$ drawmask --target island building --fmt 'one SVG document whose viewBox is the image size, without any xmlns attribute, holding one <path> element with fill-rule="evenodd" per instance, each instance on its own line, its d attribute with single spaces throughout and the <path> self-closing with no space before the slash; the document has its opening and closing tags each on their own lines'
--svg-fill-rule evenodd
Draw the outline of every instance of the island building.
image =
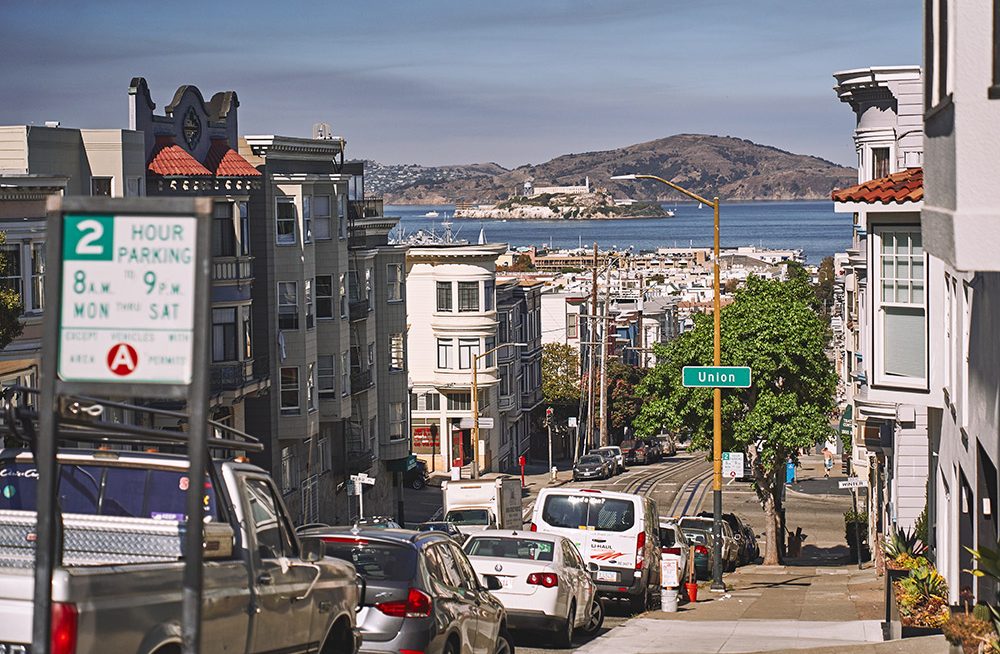
<svg viewBox="0 0 1000 654">
<path fill-rule="evenodd" d="M 997 604 L 997 585 L 989 576 L 973 577 L 968 571 L 975 567 L 969 548 L 996 548 L 998 535 L 1000 419 L 996 408 L 1000 391 L 1000 198 L 996 184 L 1000 171 L 994 144 L 1000 131 L 1000 32 L 996 32 L 997 6 L 992 3 L 947 3 L 942 0 L 928 0 L 925 5 L 923 105 L 924 119 L 924 198 L 921 223 L 923 244 L 929 256 L 943 262 L 937 270 L 928 269 L 928 282 L 944 285 L 942 324 L 930 334 L 930 351 L 939 357 L 944 371 L 931 391 L 942 398 L 940 408 L 931 415 L 928 500 L 929 543 L 937 566 L 948 582 L 950 604 L 957 604 L 959 591 L 970 588 L 977 603 Z"/>
<path fill-rule="evenodd" d="M 835 73 L 837 96 L 854 111 L 858 123 L 853 136 L 858 155 L 859 185 L 834 191 L 835 211 L 853 213 L 853 239 L 844 264 L 841 316 L 843 350 L 840 354 L 841 386 L 844 397 L 842 432 L 852 439 L 851 470 L 869 484 L 860 494 L 870 517 L 869 543 L 879 542 L 897 528 L 911 529 L 926 506 L 929 443 L 943 406 L 941 382 L 944 369 L 940 349 L 929 345 L 940 340 L 943 326 L 944 288 L 942 260 L 925 252 L 922 233 L 923 177 L 921 168 L 923 147 L 921 70 L 916 66 L 866 68 Z"/>
<path fill-rule="evenodd" d="M 404 247 L 388 244 L 388 233 L 398 222 L 383 215 L 381 199 L 363 197 L 363 165 L 344 161 L 346 141 L 318 125 L 315 138 L 262 135 L 245 136 L 240 143 L 240 152 L 262 175 L 262 183 L 250 195 L 250 237 L 256 255 L 253 300 L 253 345 L 256 358 L 272 372 L 272 392 L 247 399 L 247 421 L 267 444 L 259 462 L 273 472 L 289 509 L 299 522 L 346 523 L 359 514 L 349 477 L 363 471 L 377 479 L 373 486 L 363 486 L 365 515 L 400 515 L 401 474 L 408 461 L 405 347 Z"/>
<path fill-rule="evenodd" d="M 591 188 L 588 175 L 583 185 L 557 186 L 543 186 L 535 187 L 532 180 L 525 181 L 520 189 L 515 189 L 514 196 L 521 195 L 527 197 L 531 197 L 546 194 L 554 195 L 558 194 L 567 195 L 577 195 L 588 194 L 591 192 Z"/>
<path fill-rule="evenodd" d="M 41 352 L 42 324 L 46 303 L 44 292 L 46 228 L 46 201 L 52 196 L 136 197 L 144 194 L 145 161 L 143 155 L 143 134 L 132 130 L 116 129 L 85 129 L 64 127 L 54 120 L 41 125 L 0 126 L 0 231 L 6 236 L 0 250 L 4 265 L 0 275 L 0 285 L 20 296 L 22 333 L 0 352 L 0 386 L 19 385 L 37 387 Z M 107 416 L 111 420 L 124 420 L 122 412 L 112 409 Z"/>
</svg>

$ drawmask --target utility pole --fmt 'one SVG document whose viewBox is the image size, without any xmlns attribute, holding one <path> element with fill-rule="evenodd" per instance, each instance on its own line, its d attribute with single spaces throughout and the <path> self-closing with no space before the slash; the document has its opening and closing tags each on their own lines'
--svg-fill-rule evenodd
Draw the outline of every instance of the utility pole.
<svg viewBox="0 0 1000 654">
<path fill-rule="evenodd" d="M 609 322 L 609 313 L 611 278 L 612 271 L 609 258 L 609 264 L 607 270 L 607 280 L 603 307 L 600 373 L 600 446 L 604 447 L 609 445 L 607 426 L 607 383 L 606 376 L 607 368 L 606 364 L 608 355 L 607 350 L 610 327 Z"/>
<path fill-rule="evenodd" d="M 592 345 L 588 359 L 588 403 L 586 439 L 587 446 L 584 451 L 589 450 L 593 443 L 594 425 L 595 376 L 596 372 L 595 365 L 596 347 Z M 598 271 L 598 245 L 595 240 L 593 247 L 593 260 L 590 321 L 591 328 L 589 333 L 590 341 L 593 342 L 596 336 L 597 326 L 596 319 L 597 315 Z"/>
</svg>

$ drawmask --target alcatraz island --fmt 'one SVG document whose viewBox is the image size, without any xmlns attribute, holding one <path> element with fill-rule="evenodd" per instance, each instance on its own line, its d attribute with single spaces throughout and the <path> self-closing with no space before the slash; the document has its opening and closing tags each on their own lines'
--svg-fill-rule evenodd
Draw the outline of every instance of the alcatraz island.
<svg viewBox="0 0 1000 654">
<path fill-rule="evenodd" d="M 643 218 L 669 218 L 674 214 L 657 203 L 636 201 L 629 199 L 616 199 L 605 189 L 592 188 L 588 177 L 583 185 L 536 187 L 528 180 L 511 198 L 492 204 L 457 203 L 454 218 L 513 220 L 577 220 Z"/>
</svg>

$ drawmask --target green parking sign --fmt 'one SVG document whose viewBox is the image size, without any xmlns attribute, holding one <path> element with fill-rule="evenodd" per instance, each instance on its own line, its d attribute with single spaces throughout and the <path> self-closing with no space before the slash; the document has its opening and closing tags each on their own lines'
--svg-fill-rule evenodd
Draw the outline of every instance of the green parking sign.
<svg viewBox="0 0 1000 654">
<path fill-rule="evenodd" d="M 63 251 L 63 259 L 69 261 L 74 260 L 111 261 L 113 256 L 114 242 L 114 220 L 113 216 L 91 215 L 67 215 L 64 220 Z"/>
</svg>

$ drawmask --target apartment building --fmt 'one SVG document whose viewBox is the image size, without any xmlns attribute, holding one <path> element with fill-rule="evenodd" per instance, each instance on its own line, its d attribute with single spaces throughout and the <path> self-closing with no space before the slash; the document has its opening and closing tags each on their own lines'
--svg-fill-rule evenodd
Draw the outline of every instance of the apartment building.
<svg viewBox="0 0 1000 654">
<path fill-rule="evenodd" d="M 480 427 L 479 460 L 482 471 L 496 470 L 501 462 L 501 437 L 498 392 L 501 381 L 497 353 L 478 357 L 497 347 L 499 334 L 496 298 L 496 261 L 507 249 L 506 244 L 472 244 L 457 242 L 411 244 L 406 257 L 406 299 L 408 310 L 409 336 L 406 354 L 410 375 L 413 452 L 426 461 L 430 471 L 446 471 L 455 466 L 468 466 L 473 459 L 472 422 L 472 365 L 478 356 L 477 382 L 481 417 L 493 419 L 493 428 Z"/>
<path fill-rule="evenodd" d="M 209 197 L 213 198 L 211 291 L 212 335 L 210 370 L 210 417 L 218 422 L 258 436 L 255 425 L 248 425 L 245 419 L 245 399 L 267 390 L 271 384 L 270 371 L 265 361 L 256 358 L 253 340 L 252 294 L 255 285 L 254 252 L 250 236 L 250 225 L 265 219 L 263 213 L 251 214 L 250 193 L 261 188 L 261 173 L 238 153 L 238 97 L 234 91 L 217 92 L 207 103 L 197 86 L 180 86 L 158 115 L 146 79 L 138 77 L 131 80 L 129 88 L 129 127 L 141 136 L 144 168 L 139 187 L 150 197 Z"/>
<path fill-rule="evenodd" d="M 933 414 L 930 449 L 929 528 L 932 548 L 937 567 L 947 577 L 952 604 L 964 588 L 974 592 L 978 602 L 996 604 L 997 590 L 989 577 L 975 578 L 966 571 L 975 567 L 967 548 L 996 548 L 1000 445 L 997 405 L 1000 394 L 1000 232 L 1000 203 L 996 181 L 1000 176 L 997 143 L 1000 132 L 1000 32 L 995 31 L 1000 17 L 996 3 L 926 1 L 925 6 L 925 75 L 923 87 L 925 201 L 922 212 L 922 237 L 926 250 L 944 264 L 934 275 L 944 288 L 942 330 L 932 341 L 932 351 L 942 352 L 944 374 L 937 390 L 943 395 L 942 408 Z"/>
<path fill-rule="evenodd" d="M 0 250 L 5 265 L 0 275 L 0 284 L 20 295 L 23 312 L 21 317 L 22 333 L 0 352 L 0 384 L 6 386 L 16 384 L 37 386 L 39 360 L 41 353 L 42 322 L 46 303 L 44 291 L 46 227 L 46 201 L 49 196 L 73 195 L 118 197 L 143 195 L 144 166 L 142 134 L 131 130 L 63 128 L 51 121 L 44 126 L 24 125 L 0 126 L 0 231 L 6 236 Z M 109 419 L 119 419 L 117 412 L 112 411 Z"/>
<path fill-rule="evenodd" d="M 519 456 L 537 456 L 546 450 L 532 443 L 532 436 L 542 432 L 540 427 L 542 398 L 541 367 L 542 346 L 541 331 L 541 282 L 511 278 L 497 280 L 497 345 L 510 344 L 497 350 L 498 378 L 498 410 L 501 420 L 497 470 L 512 471 L 516 469 Z"/>
<path fill-rule="evenodd" d="M 898 527 L 910 529 L 925 508 L 931 423 L 943 404 L 939 385 L 943 368 L 937 348 L 929 347 L 940 335 L 944 287 L 940 277 L 942 261 L 924 251 L 921 233 L 922 171 L 921 71 L 918 66 L 868 68 L 835 73 L 837 96 L 851 107 L 857 118 L 854 140 L 858 156 L 859 185 L 834 191 L 835 210 L 854 214 L 853 246 L 847 253 L 842 313 L 845 331 L 840 365 L 848 418 L 844 431 L 853 434 L 852 464 L 855 474 L 868 480 L 866 504 L 869 508 L 871 543 Z"/>
</svg>

